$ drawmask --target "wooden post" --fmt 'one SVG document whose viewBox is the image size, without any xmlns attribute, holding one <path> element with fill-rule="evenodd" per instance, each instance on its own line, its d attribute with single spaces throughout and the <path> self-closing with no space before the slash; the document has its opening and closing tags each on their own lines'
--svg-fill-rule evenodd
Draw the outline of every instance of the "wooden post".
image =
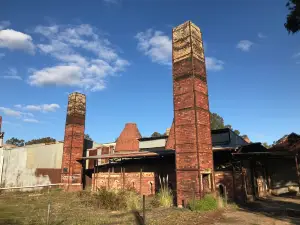
<svg viewBox="0 0 300 225">
<path fill-rule="evenodd" d="M 146 224 L 145 210 L 145 195 L 143 195 L 143 221 L 144 225 Z"/>
<path fill-rule="evenodd" d="M 107 182 L 108 186 L 108 191 L 110 188 L 110 167 L 108 170 L 108 184 Z"/>
<path fill-rule="evenodd" d="M 93 161 L 94 167 L 94 172 L 92 177 L 93 181 L 93 191 L 95 191 L 95 182 L 96 176 L 95 178 L 96 172 L 96 161 L 95 160 Z M 94 178 L 94 179 L 93 180 L 93 178 Z"/>
<path fill-rule="evenodd" d="M 296 167 L 298 180 L 299 188 L 300 190 L 300 182 L 299 171 L 298 158 L 298 153 L 296 153 L 295 158 Z"/>
<path fill-rule="evenodd" d="M 142 195 L 142 166 L 140 169 L 140 195 Z"/>
<path fill-rule="evenodd" d="M 51 204 L 49 201 L 48 205 L 47 218 L 46 224 L 49 225 L 50 214 Z"/>
<path fill-rule="evenodd" d="M 123 190 L 125 190 L 125 168 L 123 168 Z"/>
</svg>

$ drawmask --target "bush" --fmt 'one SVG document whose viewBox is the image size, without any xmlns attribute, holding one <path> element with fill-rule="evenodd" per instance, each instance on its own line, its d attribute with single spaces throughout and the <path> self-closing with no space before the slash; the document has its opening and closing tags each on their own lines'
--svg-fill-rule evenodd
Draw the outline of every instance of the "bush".
<svg viewBox="0 0 300 225">
<path fill-rule="evenodd" d="M 193 211 L 207 211 L 216 210 L 218 207 L 218 202 L 216 198 L 214 196 L 210 195 L 207 195 L 203 198 L 199 200 L 193 200 L 188 204 L 188 208 L 189 208 Z"/>
<path fill-rule="evenodd" d="M 95 196 L 98 208 L 99 207 L 100 208 L 112 210 L 121 210 L 123 209 L 132 210 L 140 208 L 140 197 L 135 192 L 126 190 L 106 190 L 105 188 L 101 188 L 96 192 Z"/>
</svg>

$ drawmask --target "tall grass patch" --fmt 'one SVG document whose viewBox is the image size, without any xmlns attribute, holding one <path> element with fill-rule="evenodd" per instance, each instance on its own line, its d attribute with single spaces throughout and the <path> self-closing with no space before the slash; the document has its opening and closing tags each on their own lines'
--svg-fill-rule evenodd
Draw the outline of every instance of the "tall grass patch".
<svg viewBox="0 0 300 225">
<path fill-rule="evenodd" d="M 173 194 L 171 189 L 169 188 L 168 183 L 168 176 L 161 178 L 159 175 L 160 188 L 159 192 L 156 195 L 153 201 L 152 200 L 152 205 L 154 206 L 171 207 L 173 206 Z"/>
<path fill-rule="evenodd" d="M 188 207 L 190 209 L 193 211 L 210 211 L 218 209 L 218 201 L 213 195 L 207 194 L 209 195 L 205 195 L 202 199 L 198 200 L 195 200 L 195 199 L 189 202 Z"/>
</svg>

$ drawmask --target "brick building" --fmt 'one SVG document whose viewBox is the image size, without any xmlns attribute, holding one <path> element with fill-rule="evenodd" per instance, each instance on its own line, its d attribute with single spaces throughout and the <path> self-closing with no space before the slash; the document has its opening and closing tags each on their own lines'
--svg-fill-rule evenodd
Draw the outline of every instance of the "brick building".
<svg viewBox="0 0 300 225">
<path fill-rule="evenodd" d="M 173 121 L 165 136 L 155 137 L 142 137 L 136 123 L 127 123 L 115 142 L 99 144 L 84 139 L 86 107 L 86 96 L 76 92 L 69 95 L 65 128 L 64 142 L 56 143 L 57 147 L 48 145 L 47 148 L 53 148 L 53 155 L 61 159 L 58 166 L 56 159 L 45 168 L 47 162 L 28 168 L 28 162 L 22 169 L 30 172 L 34 182 L 38 184 L 40 176 L 48 176 L 47 183 L 54 181 L 68 191 L 75 191 L 85 189 L 95 190 L 100 187 L 111 188 L 133 188 L 141 194 L 152 195 L 160 190 L 159 178 L 167 178 L 169 186 L 174 194 L 174 202 L 179 206 L 185 206 L 193 197 L 202 198 L 205 194 L 217 191 L 222 195 L 226 195 L 231 199 L 241 201 L 263 196 L 269 193 L 282 193 L 299 187 L 298 152 L 300 148 L 300 136 L 290 135 L 269 151 L 259 143 L 250 143 L 229 129 L 211 130 L 210 123 L 208 88 L 201 29 L 189 21 L 173 29 L 172 42 L 172 62 L 173 98 L 174 114 Z M 24 151 L 13 151 L 17 159 L 24 160 L 24 155 L 29 163 L 37 151 L 24 149 Z M 0 156 L 6 157 L 8 151 L 1 149 Z M 0 148 L 1 146 L 1 120 L 0 116 Z M 10 161 L 5 160 L 6 164 L 11 165 Z M 280 164 L 281 171 L 276 165 Z"/>
</svg>

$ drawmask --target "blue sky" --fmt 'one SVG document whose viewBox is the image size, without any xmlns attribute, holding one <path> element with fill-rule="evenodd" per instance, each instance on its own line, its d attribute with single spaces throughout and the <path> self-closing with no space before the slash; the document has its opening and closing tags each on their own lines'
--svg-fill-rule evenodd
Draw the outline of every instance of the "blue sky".
<svg viewBox="0 0 300 225">
<path fill-rule="evenodd" d="M 118 137 L 126 122 L 136 122 L 143 136 L 151 135 L 154 131 L 163 132 L 170 126 L 173 118 L 172 77 L 170 64 L 171 50 L 171 28 L 191 19 L 202 30 L 205 48 L 211 111 L 220 114 L 228 124 L 248 135 L 251 140 L 271 143 L 287 133 L 296 132 L 300 133 L 300 89 L 300 35 L 288 35 L 283 26 L 287 12 L 284 1 L 275 0 L 206 0 L 183 1 L 159 0 L 122 0 L 82 1 L 17 1 L 12 0 L 0 2 L 0 113 L 4 119 L 3 129 L 6 133 L 6 138 L 17 137 L 27 140 L 46 136 L 50 136 L 59 140 L 63 140 L 67 95 L 73 91 L 80 91 L 87 94 L 87 108 L 86 131 L 95 141 L 108 142 Z"/>
</svg>

